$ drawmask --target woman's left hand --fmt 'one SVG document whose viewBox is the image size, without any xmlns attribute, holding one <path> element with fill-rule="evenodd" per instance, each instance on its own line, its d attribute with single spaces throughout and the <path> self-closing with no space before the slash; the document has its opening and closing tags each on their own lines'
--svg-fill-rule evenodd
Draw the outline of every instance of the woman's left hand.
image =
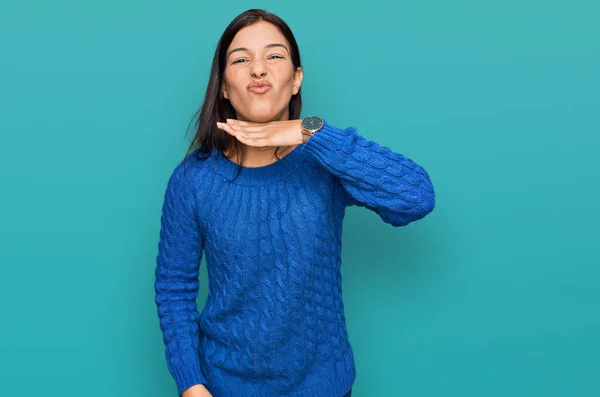
<svg viewBox="0 0 600 397">
<path fill-rule="evenodd" d="M 278 146 L 293 146 L 307 142 L 307 136 L 302 133 L 301 120 L 292 120 L 274 121 L 263 123 L 247 122 L 228 118 L 226 123 L 221 123 L 217 122 L 217 127 L 235 137 L 241 142 L 246 145 L 256 147 L 263 150 Z"/>
</svg>

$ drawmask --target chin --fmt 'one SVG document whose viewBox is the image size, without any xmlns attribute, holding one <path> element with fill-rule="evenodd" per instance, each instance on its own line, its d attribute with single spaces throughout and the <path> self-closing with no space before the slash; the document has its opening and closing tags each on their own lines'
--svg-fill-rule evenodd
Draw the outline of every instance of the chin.
<svg viewBox="0 0 600 397">
<path fill-rule="evenodd" d="M 277 118 L 273 115 L 265 115 L 263 116 L 258 116 L 252 117 L 252 119 L 251 120 L 258 123 L 264 123 L 272 121 L 276 119 Z"/>
<path fill-rule="evenodd" d="M 249 112 L 243 116 L 250 121 L 260 123 L 267 122 L 275 120 L 279 120 L 281 116 L 281 112 L 274 112 L 271 110 L 258 110 Z"/>
</svg>

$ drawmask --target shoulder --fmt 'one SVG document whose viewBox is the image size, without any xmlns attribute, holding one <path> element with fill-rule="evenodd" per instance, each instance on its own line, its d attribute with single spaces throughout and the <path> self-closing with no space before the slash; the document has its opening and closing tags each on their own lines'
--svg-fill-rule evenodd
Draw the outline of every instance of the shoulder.
<svg viewBox="0 0 600 397">
<path fill-rule="evenodd" d="M 175 190 L 181 192 L 195 192 L 206 179 L 206 170 L 210 167 L 206 167 L 209 161 L 209 157 L 205 154 L 193 152 L 177 163 L 169 175 L 167 185 L 167 189 L 172 191 Z"/>
</svg>

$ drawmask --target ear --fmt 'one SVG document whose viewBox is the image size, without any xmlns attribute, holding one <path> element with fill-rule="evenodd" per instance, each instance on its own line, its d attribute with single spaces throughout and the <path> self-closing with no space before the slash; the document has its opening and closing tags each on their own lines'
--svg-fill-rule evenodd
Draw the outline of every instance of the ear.
<svg viewBox="0 0 600 397">
<path fill-rule="evenodd" d="M 293 88 L 293 95 L 297 94 L 300 88 L 303 77 L 303 71 L 301 67 L 298 67 L 294 74 L 293 81 L 294 79 Z"/>
<path fill-rule="evenodd" d="M 221 87 L 222 92 L 225 99 L 229 99 L 228 96 L 227 88 L 227 84 L 226 83 L 224 78 Z"/>
</svg>

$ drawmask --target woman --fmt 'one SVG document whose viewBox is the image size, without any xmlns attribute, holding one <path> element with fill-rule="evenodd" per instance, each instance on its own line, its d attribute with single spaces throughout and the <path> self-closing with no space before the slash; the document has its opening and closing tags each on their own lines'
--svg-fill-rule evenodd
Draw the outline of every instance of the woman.
<svg viewBox="0 0 600 397">
<path fill-rule="evenodd" d="M 377 213 L 385 223 L 399 227 L 422 218 L 434 209 L 434 191 L 427 172 L 411 160 L 358 135 L 354 128 L 338 129 L 317 116 L 300 119 L 302 71 L 299 50 L 291 30 L 279 17 L 261 10 L 248 10 L 234 19 L 222 35 L 215 52 L 210 79 L 190 152 L 171 174 L 164 197 L 155 286 L 157 306 L 169 370 L 182 397 L 350 396 L 356 373 L 353 354 L 348 338 L 342 298 L 340 263 L 342 222 L 347 205 L 363 206 Z M 201 315 L 197 312 L 198 272 L 203 250 L 206 254 L 210 292 Z"/>
</svg>

